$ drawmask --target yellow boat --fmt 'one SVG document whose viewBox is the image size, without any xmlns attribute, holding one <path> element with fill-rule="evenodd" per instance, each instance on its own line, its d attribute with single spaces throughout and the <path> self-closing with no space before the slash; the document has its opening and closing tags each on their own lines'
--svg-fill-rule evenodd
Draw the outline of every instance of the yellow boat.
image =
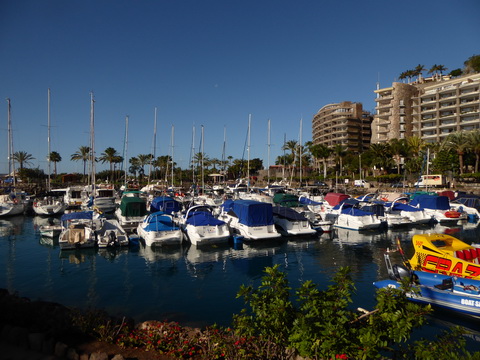
<svg viewBox="0 0 480 360">
<path fill-rule="evenodd" d="M 452 236 L 445 234 L 419 234 L 413 236 L 412 240 L 415 252 L 411 259 L 408 262 L 413 270 L 417 270 L 480 280 L 480 246 L 472 246 Z"/>
</svg>

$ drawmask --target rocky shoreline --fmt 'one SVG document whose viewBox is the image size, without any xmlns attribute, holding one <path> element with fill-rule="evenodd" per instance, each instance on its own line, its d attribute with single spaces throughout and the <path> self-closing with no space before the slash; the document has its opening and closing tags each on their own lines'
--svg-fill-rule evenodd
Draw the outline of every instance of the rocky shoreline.
<svg viewBox="0 0 480 360">
<path fill-rule="evenodd" d="M 100 341 L 80 331 L 74 326 L 71 319 L 77 311 L 56 303 L 41 301 L 32 301 L 14 294 L 10 294 L 7 289 L 0 289 L 0 341 L 0 351 L 3 359 L 18 360 L 16 359 L 61 360 L 65 359 L 72 360 L 121 360 L 125 359 L 150 360 L 167 360 L 172 358 L 155 352 L 150 352 L 139 349 L 125 349 L 115 345 Z"/>
</svg>

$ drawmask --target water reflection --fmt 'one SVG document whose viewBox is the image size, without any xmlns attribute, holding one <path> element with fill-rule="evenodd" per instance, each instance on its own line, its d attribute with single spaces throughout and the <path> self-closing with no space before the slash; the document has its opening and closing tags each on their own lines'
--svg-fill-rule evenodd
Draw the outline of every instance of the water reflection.
<svg viewBox="0 0 480 360">
<path fill-rule="evenodd" d="M 17 235 L 21 234 L 22 230 L 22 227 L 25 221 L 25 217 L 22 215 L 17 215 L 19 216 L 15 216 L 0 218 L 0 237 L 8 237 Z"/>
</svg>

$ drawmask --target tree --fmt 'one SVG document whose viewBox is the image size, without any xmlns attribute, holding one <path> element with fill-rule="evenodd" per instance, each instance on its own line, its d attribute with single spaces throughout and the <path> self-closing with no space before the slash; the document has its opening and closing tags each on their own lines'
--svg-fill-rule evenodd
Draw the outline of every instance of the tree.
<svg viewBox="0 0 480 360">
<path fill-rule="evenodd" d="M 445 140 L 443 145 L 446 149 L 450 149 L 456 152 L 459 162 L 459 167 L 460 175 L 464 173 L 464 156 L 470 149 L 470 145 L 467 136 L 465 132 L 461 131 L 462 132 L 458 132 L 450 133 Z"/>
<path fill-rule="evenodd" d="M 346 149 L 343 145 L 339 144 L 336 144 L 334 147 L 332 152 L 335 158 L 335 162 L 337 163 L 339 172 L 339 175 L 342 176 L 343 166 L 343 158 L 345 157 L 346 153 Z"/>
<path fill-rule="evenodd" d="M 480 158 L 480 130 L 478 129 L 472 131 L 467 134 L 468 139 L 469 147 L 471 150 L 475 155 L 475 166 L 474 171 L 476 174 L 479 170 Z"/>
<path fill-rule="evenodd" d="M 464 72 L 465 74 L 476 73 L 480 72 L 480 55 L 473 55 L 464 62 Z"/>
<path fill-rule="evenodd" d="M 330 156 L 332 152 L 332 150 L 327 146 L 323 144 L 316 144 L 311 147 L 311 151 L 312 155 L 315 159 L 319 159 L 322 161 L 323 167 L 324 179 L 326 178 L 327 174 L 327 165 L 326 161 Z"/>
<path fill-rule="evenodd" d="M 56 177 L 57 173 L 57 163 L 61 161 L 62 159 L 59 153 L 55 151 L 51 151 L 48 157 L 48 161 L 53 162 L 54 164 L 54 174 Z"/>
<path fill-rule="evenodd" d="M 21 170 L 24 168 L 24 165 L 32 165 L 31 159 L 32 160 L 36 159 L 30 154 L 24 151 L 18 151 L 13 154 L 13 157 L 14 161 L 18 162 Z"/>
<path fill-rule="evenodd" d="M 131 157 L 129 160 L 130 165 L 129 170 L 130 173 L 134 175 L 135 178 L 137 178 L 137 171 L 138 173 L 141 169 L 140 163 L 137 157 Z"/>
<path fill-rule="evenodd" d="M 393 158 L 397 166 L 397 174 L 400 174 L 400 166 L 401 158 L 406 156 L 408 152 L 408 145 L 405 139 L 400 139 L 394 138 L 389 141 L 389 153 Z"/>
<path fill-rule="evenodd" d="M 144 169 L 145 165 L 150 164 L 150 163 L 153 159 L 153 155 L 149 154 L 139 154 L 137 157 L 139 167 L 140 165 L 139 173 L 140 171 L 140 176 L 142 176 L 145 174 L 145 170 Z"/>
<path fill-rule="evenodd" d="M 103 163 L 108 162 L 109 164 L 110 176 L 110 178 L 113 182 L 113 164 L 117 161 L 119 160 L 119 156 L 117 152 L 114 148 L 108 146 L 98 159 Z"/>
<path fill-rule="evenodd" d="M 414 75 L 418 77 L 418 79 L 419 81 L 422 77 L 422 72 L 426 70 L 424 66 L 420 64 L 416 66 L 414 70 Z"/>
<path fill-rule="evenodd" d="M 86 146 L 80 146 L 79 150 L 75 153 L 71 155 L 71 160 L 74 161 L 79 161 L 79 160 L 83 161 L 83 176 L 85 179 L 86 171 L 86 164 L 89 159 L 90 161 L 91 151 L 90 147 Z"/>
</svg>

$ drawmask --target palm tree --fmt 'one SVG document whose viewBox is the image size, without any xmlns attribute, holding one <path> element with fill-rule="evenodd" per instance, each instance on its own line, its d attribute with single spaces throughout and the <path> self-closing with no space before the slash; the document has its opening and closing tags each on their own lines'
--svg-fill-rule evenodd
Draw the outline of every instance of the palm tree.
<svg viewBox="0 0 480 360">
<path fill-rule="evenodd" d="M 343 158 L 345 157 L 346 153 L 346 149 L 343 145 L 339 144 L 336 144 L 333 149 L 332 153 L 333 153 L 335 158 L 335 162 L 339 165 L 339 175 L 342 176 L 343 162 Z"/>
<path fill-rule="evenodd" d="M 86 171 L 86 164 L 88 160 L 90 160 L 91 151 L 90 147 L 86 146 L 80 146 L 79 150 L 75 153 L 71 155 L 71 160 L 74 161 L 79 161 L 79 160 L 83 161 L 83 176 L 85 179 Z"/>
<path fill-rule="evenodd" d="M 422 72 L 426 70 L 424 66 L 425 65 L 418 64 L 420 65 L 417 65 L 413 71 L 414 71 L 416 77 L 417 75 L 418 79 L 419 81 L 422 77 Z"/>
<path fill-rule="evenodd" d="M 282 146 L 282 150 L 288 150 L 292 153 L 290 154 L 291 160 L 288 161 L 290 166 L 291 172 L 292 177 L 293 175 L 293 165 L 295 164 L 297 149 L 298 151 L 298 142 L 294 140 L 289 140 Z"/>
<path fill-rule="evenodd" d="M 99 158 L 99 159 L 102 163 L 109 162 L 110 172 L 110 176 L 113 182 L 113 164 L 117 161 L 119 156 L 117 152 L 114 148 L 110 147 L 108 147 L 104 151 Z"/>
<path fill-rule="evenodd" d="M 458 156 L 459 162 L 459 166 L 460 176 L 464 171 L 464 156 L 470 149 L 470 144 L 467 136 L 465 131 L 450 133 L 445 140 L 444 143 L 445 148 L 450 150 L 455 151 Z"/>
<path fill-rule="evenodd" d="M 129 170 L 130 173 L 134 175 L 135 178 L 137 178 L 137 171 L 138 173 L 141 169 L 140 163 L 137 157 L 131 157 L 129 160 L 130 165 Z"/>
<path fill-rule="evenodd" d="M 54 164 L 54 174 L 56 177 L 57 173 L 57 163 L 61 161 L 62 159 L 59 153 L 55 151 L 51 151 L 48 157 L 48 161 L 53 162 Z"/>
<path fill-rule="evenodd" d="M 312 155 L 315 159 L 320 159 L 322 160 L 324 176 L 324 179 L 326 179 L 327 173 L 327 165 L 326 161 L 330 156 L 332 152 L 332 150 L 327 146 L 323 144 L 316 144 L 311 147 L 311 151 Z"/>
<path fill-rule="evenodd" d="M 32 160 L 36 159 L 30 154 L 24 151 L 18 151 L 13 154 L 13 158 L 15 161 L 19 163 L 20 169 L 21 170 L 23 169 L 24 165 L 32 165 L 31 159 Z"/>
<path fill-rule="evenodd" d="M 145 174 L 144 166 L 150 164 L 150 163 L 153 159 L 153 155 L 151 154 L 139 154 L 137 157 L 140 168 L 140 174 L 143 175 Z"/>
<path fill-rule="evenodd" d="M 480 159 L 480 130 L 476 129 L 468 133 L 468 140 L 470 147 L 472 151 L 475 155 L 475 167 L 474 172 L 477 173 L 479 169 Z"/>
<path fill-rule="evenodd" d="M 372 157 L 372 164 L 381 170 L 386 172 L 389 167 L 391 163 L 391 158 L 385 155 L 389 153 L 389 147 L 388 143 L 372 143 L 368 151 Z"/>
<path fill-rule="evenodd" d="M 400 139 L 394 138 L 389 141 L 389 153 L 393 158 L 397 166 L 397 174 L 400 174 L 400 166 L 401 158 L 406 156 L 408 147 L 407 143 L 405 139 Z"/>
</svg>

